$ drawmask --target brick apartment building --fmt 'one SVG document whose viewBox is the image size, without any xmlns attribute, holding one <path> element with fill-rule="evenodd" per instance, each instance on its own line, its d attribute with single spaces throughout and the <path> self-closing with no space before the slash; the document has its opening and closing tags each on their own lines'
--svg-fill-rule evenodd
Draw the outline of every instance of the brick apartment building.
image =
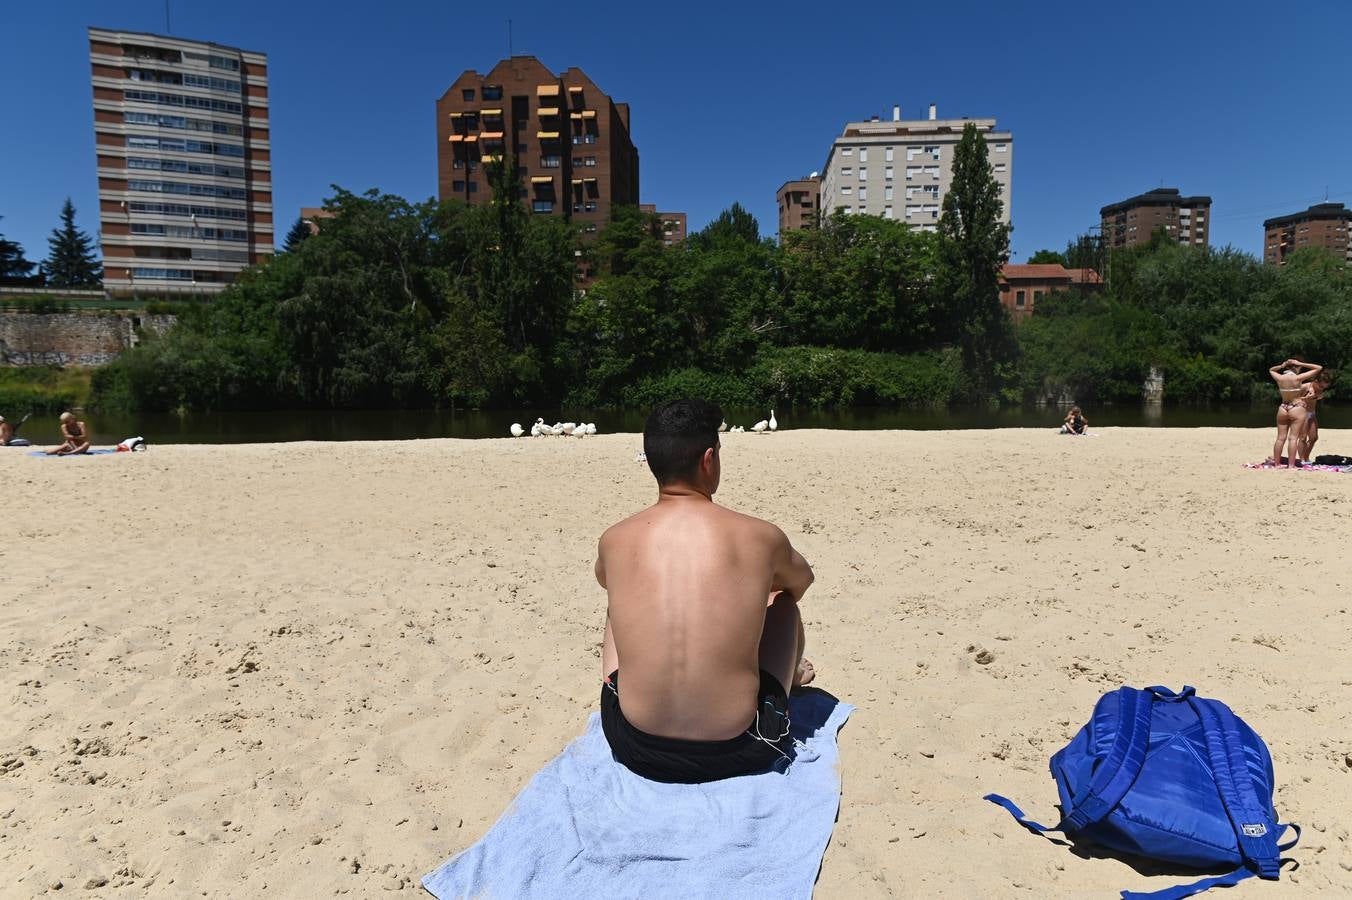
<svg viewBox="0 0 1352 900">
<path fill-rule="evenodd" d="M 1128 247 L 1148 243 L 1155 230 L 1163 229 L 1170 239 L 1184 245 L 1208 246 L 1211 198 L 1204 196 L 1183 197 L 1176 188 L 1159 188 L 1114 204 L 1102 207 L 1100 211 L 1103 238 L 1108 248 Z"/>
<path fill-rule="evenodd" d="M 820 224 L 820 195 L 821 179 L 815 172 L 805 178 L 786 182 L 776 191 L 779 225 L 779 235 L 782 242 L 785 232 L 816 227 Z"/>
<path fill-rule="evenodd" d="M 1075 289 L 1087 292 L 1100 290 L 1103 285 L 1101 277 L 1094 269 L 1068 269 L 1058 264 L 1007 264 L 1002 268 L 1000 280 L 1000 301 L 1017 324 L 1033 315 L 1038 301 L 1045 295 L 1058 291 L 1069 291 Z"/>
<path fill-rule="evenodd" d="M 926 120 L 902 120 L 900 107 L 894 106 L 890 122 L 876 116 L 867 121 L 849 122 L 833 143 L 822 171 L 819 204 L 822 217 L 840 210 L 895 219 L 922 230 L 936 231 L 942 204 L 952 180 L 953 153 L 966 125 L 974 124 L 986 142 L 994 179 L 999 183 L 1003 222 L 1010 222 L 1013 151 L 1013 138 L 1009 131 L 997 131 L 995 119 L 938 119 L 936 107 L 931 103 Z"/>
<path fill-rule="evenodd" d="M 671 246 L 683 242 L 687 235 L 687 214 L 683 212 L 659 212 L 654 204 L 639 204 L 640 211 L 657 216 L 661 224 L 664 245 Z"/>
<path fill-rule="evenodd" d="M 536 214 L 560 215 L 582 226 L 583 233 L 594 233 L 608 220 L 612 205 L 636 205 L 639 201 L 639 157 L 630 135 L 629 104 L 613 102 L 580 68 L 569 68 L 556 76 L 534 56 L 520 55 L 499 62 L 484 76 L 470 69 L 461 74 L 436 103 L 438 151 L 438 190 L 441 200 L 457 199 L 472 204 L 486 203 L 492 198 L 484 164 L 510 153 L 515 155 L 524 203 Z"/>
<path fill-rule="evenodd" d="M 273 255 L 274 243 L 267 67 L 266 55 L 217 44 L 143 33 L 88 28 L 105 289 L 113 295 L 166 296 L 220 292 L 244 269 Z"/>
<path fill-rule="evenodd" d="M 1266 264 L 1283 265 L 1288 255 L 1295 250 L 1315 247 L 1327 249 L 1352 265 L 1352 242 L 1348 239 L 1352 231 L 1352 212 L 1341 203 L 1320 203 L 1302 212 L 1265 220 L 1264 260 Z"/>
</svg>

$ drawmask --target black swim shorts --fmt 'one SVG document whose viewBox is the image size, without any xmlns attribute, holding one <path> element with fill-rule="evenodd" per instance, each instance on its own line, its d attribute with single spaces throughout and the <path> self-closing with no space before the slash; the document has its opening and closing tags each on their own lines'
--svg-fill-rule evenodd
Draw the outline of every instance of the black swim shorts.
<svg viewBox="0 0 1352 900">
<path fill-rule="evenodd" d="M 731 739 L 716 741 L 694 741 L 651 735 L 632 726 L 623 715 L 618 698 L 618 671 L 611 674 L 601 687 L 601 719 L 604 733 L 616 759 L 636 774 L 654 781 L 673 783 L 701 783 L 764 771 L 781 759 L 789 756 L 792 744 L 789 734 L 788 695 L 774 676 L 762 669 L 756 717 L 745 732 Z"/>
</svg>

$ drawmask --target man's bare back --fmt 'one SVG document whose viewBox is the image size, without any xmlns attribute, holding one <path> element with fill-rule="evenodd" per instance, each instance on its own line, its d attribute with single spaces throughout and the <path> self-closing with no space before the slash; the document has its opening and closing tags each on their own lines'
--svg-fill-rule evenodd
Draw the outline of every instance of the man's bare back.
<svg viewBox="0 0 1352 900">
<path fill-rule="evenodd" d="M 767 601 L 777 590 L 791 592 L 779 602 L 794 602 L 812 581 L 811 570 L 780 529 L 767 522 L 726 509 L 695 490 L 664 488 L 658 503 L 605 531 L 599 546 L 596 575 L 609 594 L 609 626 L 617 658 L 604 664 L 623 673 L 620 700 L 624 715 L 634 726 L 650 734 L 692 740 L 726 740 L 744 732 L 755 715 L 762 666 L 787 690 L 792 686 L 798 650 L 786 644 L 774 667 L 762 664 L 762 640 L 766 625 Z"/>
</svg>

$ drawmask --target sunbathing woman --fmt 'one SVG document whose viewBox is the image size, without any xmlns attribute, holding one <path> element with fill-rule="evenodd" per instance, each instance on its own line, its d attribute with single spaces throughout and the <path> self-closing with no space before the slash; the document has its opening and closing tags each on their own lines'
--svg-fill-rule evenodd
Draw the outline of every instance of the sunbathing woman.
<svg viewBox="0 0 1352 900">
<path fill-rule="evenodd" d="M 1083 415 L 1080 406 L 1073 406 L 1064 420 L 1060 434 L 1085 435 L 1087 432 L 1088 420 Z"/>
<path fill-rule="evenodd" d="M 58 447 L 47 450 L 45 454 L 59 456 L 89 453 L 90 445 L 88 430 L 84 422 L 77 420 L 71 412 L 67 411 L 60 415 L 61 429 L 64 442 Z"/>
<path fill-rule="evenodd" d="M 1317 404 L 1323 397 L 1331 381 L 1331 372 L 1326 369 L 1319 373 L 1310 385 L 1311 393 L 1304 398 L 1307 411 L 1305 426 L 1300 439 L 1300 457 L 1305 464 L 1309 464 L 1312 454 L 1312 449 L 1318 438 Z"/>
<path fill-rule="evenodd" d="M 1307 411 L 1305 398 L 1313 393 L 1308 383 L 1321 372 L 1323 367 L 1293 359 L 1289 359 L 1271 368 L 1269 372 L 1279 389 L 1281 400 L 1276 416 L 1277 436 L 1271 459 L 1273 465 L 1280 468 L 1283 457 L 1283 445 L 1289 444 L 1286 457 L 1289 470 L 1299 467 L 1300 441 L 1303 434 Z"/>
</svg>

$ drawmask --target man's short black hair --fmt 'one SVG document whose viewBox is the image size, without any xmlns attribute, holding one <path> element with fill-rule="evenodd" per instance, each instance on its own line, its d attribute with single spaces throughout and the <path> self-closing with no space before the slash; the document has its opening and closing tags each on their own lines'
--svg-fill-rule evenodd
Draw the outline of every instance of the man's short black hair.
<svg viewBox="0 0 1352 900">
<path fill-rule="evenodd" d="M 681 399 L 667 402 L 656 407 L 647 419 L 644 429 L 644 450 L 649 467 L 660 486 L 693 478 L 705 451 L 718 445 L 720 426 L 724 418 L 720 407 L 706 401 L 694 399 Z"/>
</svg>

